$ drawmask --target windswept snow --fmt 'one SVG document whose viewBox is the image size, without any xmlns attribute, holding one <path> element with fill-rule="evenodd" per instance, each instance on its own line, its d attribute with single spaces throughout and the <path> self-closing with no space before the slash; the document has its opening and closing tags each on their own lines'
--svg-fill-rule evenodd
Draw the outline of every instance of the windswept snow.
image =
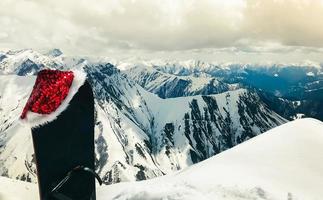
<svg viewBox="0 0 323 200">
<path fill-rule="evenodd" d="M 200 163 L 178 173 L 146 181 L 133 183 L 123 183 L 114 185 L 107 187 L 102 187 L 98 189 L 99 196 L 103 199 L 126 200 L 141 199 L 242 199 L 320 199 L 323 195 L 323 153 L 323 123 L 317 120 L 311 119 L 302 119 L 294 121 L 273 129 L 265 133 Z"/>
</svg>

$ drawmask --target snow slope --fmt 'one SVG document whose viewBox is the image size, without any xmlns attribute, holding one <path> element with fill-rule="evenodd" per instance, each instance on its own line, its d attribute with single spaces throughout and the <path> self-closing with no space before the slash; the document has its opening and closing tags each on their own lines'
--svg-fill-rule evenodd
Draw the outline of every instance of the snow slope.
<svg viewBox="0 0 323 200">
<path fill-rule="evenodd" d="M 99 196 L 102 199 L 126 200 L 139 199 L 220 199 L 306 199 L 322 199 L 323 193 L 323 153 L 323 122 L 313 119 L 301 119 L 282 125 L 224 152 L 175 174 L 141 182 L 116 184 L 108 187 L 103 187 L 99 188 Z"/>
<path fill-rule="evenodd" d="M 15 180 L 3 177 L 0 177 L 0 200 L 34 200 L 39 199 L 37 185 L 35 184 Z"/>
<path fill-rule="evenodd" d="M 14 75 L 2 75 L 0 78 L 0 174 L 3 175 L 27 181 L 36 181 L 35 170 L 35 165 L 33 161 L 33 148 L 31 144 L 31 132 L 29 128 L 24 126 L 20 126 L 17 120 L 31 92 L 35 77 L 21 77 Z"/>
<path fill-rule="evenodd" d="M 322 180 L 323 176 L 323 156 L 321 153 L 323 150 L 323 123 L 317 120 L 308 118 L 293 121 L 282 125 L 224 152 L 179 172 L 150 180 L 138 182 L 121 183 L 108 186 L 102 186 L 97 188 L 97 200 L 166 200 L 219 200 L 223 199 L 240 200 L 253 200 L 257 199 L 264 200 L 292 200 L 299 199 L 314 200 L 322 199 L 323 193 L 323 184 Z M 35 199 L 37 193 L 36 185 L 29 184 L 4 178 L 0 178 L 0 197 L 5 197 L 9 200 L 14 199 L 21 199 L 28 200 Z"/>
</svg>

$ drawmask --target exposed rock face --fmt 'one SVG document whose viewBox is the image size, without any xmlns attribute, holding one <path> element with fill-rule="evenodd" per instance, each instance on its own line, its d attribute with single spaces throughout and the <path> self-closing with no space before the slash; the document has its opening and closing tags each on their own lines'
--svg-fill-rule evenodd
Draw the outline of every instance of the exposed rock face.
<svg viewBox="0 0 323 200">
<path fill-rule="evenodd" d="M 59 49 L 54 49 L 50 50 L 47 54 L 48 56 L 57 57 L 63 55 L 63 52 Z"/>
</svg>

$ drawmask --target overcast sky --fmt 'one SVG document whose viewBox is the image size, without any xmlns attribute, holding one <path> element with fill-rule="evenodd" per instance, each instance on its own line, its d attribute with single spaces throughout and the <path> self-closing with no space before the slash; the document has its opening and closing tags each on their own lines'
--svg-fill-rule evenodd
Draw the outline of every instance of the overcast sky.
<svg viewBox="0 0 323 200">
<path fill-rule="evenodd" d="M 156 58 L 162 56 L 166 58 L 181 58 L 185 59 L 196 58 L 215 60 L 256 62 L 261 61 L 282 61 L 295 62 L 305 60 L 323 61 L 323 0 L 0 0 L 0 49 L 7 49 L 31 48 L 42 51 L 53 48 L 60 48 L 65 54 L 76 55 L 131 56 L 136 56 Z"/>
</svg>

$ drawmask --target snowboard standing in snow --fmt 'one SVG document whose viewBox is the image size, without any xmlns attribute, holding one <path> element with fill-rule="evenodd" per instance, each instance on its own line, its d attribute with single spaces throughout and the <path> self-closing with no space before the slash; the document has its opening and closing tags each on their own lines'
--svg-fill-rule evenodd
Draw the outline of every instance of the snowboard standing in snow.
<svg viewBox="0 0 323 200">
<path fill-rule="evenodd" d="M 95 200 L 96 196 L 95 191 L 95 177 L 101 183 L 100 179 L 94 171 L 95 152 L 94 151 L 94 101 L 91 87 L 86 80 L 85 74 L 75 71 L 71 71 L 65 72 L 53 70 L 44 70 L 39 73 L 31 95 L 21 116 L 22 121 L 28 122 L 32 128 L 32 135 L 36 160 L 37 172 L 40 196 L 40 200 Z"/>
</svg>

